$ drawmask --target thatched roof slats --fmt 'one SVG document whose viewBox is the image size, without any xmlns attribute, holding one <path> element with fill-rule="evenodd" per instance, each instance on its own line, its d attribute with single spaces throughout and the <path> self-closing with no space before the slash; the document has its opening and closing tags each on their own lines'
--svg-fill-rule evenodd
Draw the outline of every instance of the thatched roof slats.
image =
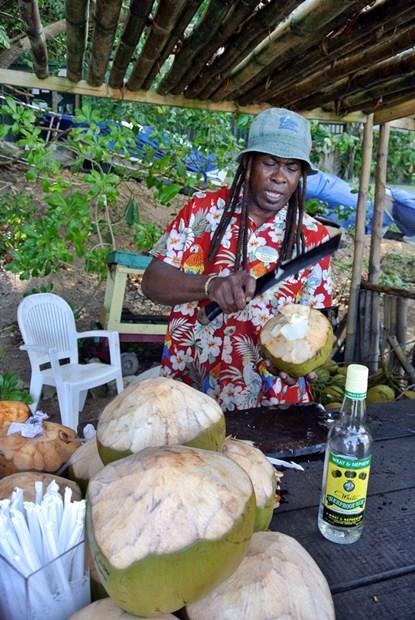
<svg viewBox="0 0 415 620">
<path fill-rule="evenodd" d="M 308 109 L 312 108 L 330 101 L 350 96 L 359 91 L 368 89 L 387 80 L 388 78 L 393 79 L 401 74 L 404 77 L 415 72 L 415 49 L 411 49 L 383 62 L 377 64 L 369 69 L 356 73 L 354 76 L 337 81 L 325 89 L 318 91 L 307 97 L 303 98 L 295 103 L 295 108 Z"/>
<path fill-rule="evenodd" d="M 121 88 L 123 84 L 124 78 L 128 65 L 143 31 L 147 23 L 151 9 L 155 0 L 132 0 L 130 5 L 128 18 L 117 50 L 112 65 L 109 81 L 109 85 L 113 88 Z"/>
<path fill-rule="evenodd" d="M 399 53 L 411 46 L 415 40 L 415 25 L 411 25 L 410 27 L 395 34 L 389 38 L 385 37 L 381 42 L 376 45 L 366 47 L 353 54 L 332 62 L 321 70 L 312 74 L 305 79 L 301 79 L 284 91 L 279 90 L 272 95 L 280 101 L 283 106 L 285 102 L 294 102 L 301 99 L 305 93 L 315 91 L 319 88 L 334 81 L 347 76 L 355 72 L 372 66 L 376 63 L 384 60 L 395 54 Z M 242 97 L 241 102 L 247 101 L 246 97 Z"/>
<path fill-rule="evenodd" d="M 153 66 L 157 61 L 158 54 L 161 53 L 168 41 L 172 31 L 186 3 L 186 0 L 161 0 L 149 31 L 143 48 L 137 60 L 127 83 L 127 87 L 131 90 L 137 90 L 142 87 L 143 83 Z"/>
<path fill-rule="evenodd" d="M 161 94 L 165 94 L 173 92 L 175 87 L 182 77 L 191 66 L 194 59 L 203 49 L 207 42 L 214 38 L 216 33 L 232 6 L 237 0 L 211 0 L 201 20 L 189 37 L 184 40 L 182 47 L 175 57 L 173 64 L 170 70 L 164 77 L 157 90 Z"/>
<path fill-rule="evenodd" d="M 271 34 L 269 38 L 261 43 L 249 55 L 230 75 L 227 83 L 214 94 L 214 99 L 237 97 L 261 82 L 273 68 L 274 64 L 279 64 L 296 58 L 315 44 L 316 37 L 321 37 L 329 33 L 331 29 L 330 23 L 338 16 L 342 14 L 345 20 L 366 4 L 368 0 L 356 0 L 350 4 L 340 3 L 336 0 L 328 0 L 324 3 L 317 0 L 307 0 L 283 23 Z"/>
<path fill-rule="evenodd" d="M 45 36 L 41 22 L 38 5 L 36 0 L 19 0 L 19 5 L 23 22 L 25 23 L 25 29 L 31 45 L 34 72 L 38 78 L 43 79 L 49 75 L 48 64 L 48 56 Z"/>
<path fill-rule="evenodd" d="M 180 92 L 200 74 L 206 64 L 214 55 L 219 48 L 224 45 L 231 35 L 239 29 L 241 29 L 243 24 L 258 4 L 258 0 L 244 0 L 246 1 L 234 4 L 224 20 L 220 25 L 214 38 L 207 42 L 194 59 L 192 64 L 181 79 L 176 85 L 173 91 L 176 94 Z M 189 92 L 185 93 L 190 97 L 194 96 Z"/>
<path fill-rule="evenodd" d="M 89 65 L 88 83 L 93 86 L 99 86 L 103 83 L 106 70 L 108 65 L 119 17 L 122 4 L 122 0 L 96 0 L 94 33 L 92 43 L 91 55 Z"/>
<path fill-rule="evenodd" d="M 343 98 L 337 102 L 337 108 L 340 113 L 346 113 L 357 110 L 361 110 L 374 109 L 379 106 L 380 101 L 383 103 L 386 99 L 395 99 L 411 92 L 415 86 L 415 73 L 405 77 L 401 76 L 394 79 L 387 80 L 370 89 L 368 89 L 353 96 Z"/>
<path fill-rule="evenodd" d="M 186 29 L 204 0 L 188 0 L 163 50 L 152 67 L 144 81 L 142 87 L 144 89 L 150 88 L 154 78 L 170 54 L 171 54 L 178 42 L 182 40 Z"/>
<path fill-rule="evenodd" d="M 202 75 L 195 79 L 191 87 L 194 97 L 208 98 L 213 94 L 235 66 L 250 52 L 282 21 L 300 4 L 302 0 L 287 0 L 283 3 L 273 2 L 259 9 L 244 25 L 243 30 L 234 34 L 226 44 L 224 53 L 216 57 L 210 66 L 205 69 Z"/>
<path fill-rule="evenodd" d="M 67 76 L 69 80 L 76 82 L 82 79 L 84 54 L 87 40 L 88 28 L 88 0 L 65 0 L 66 35 L 67 59 Z"/>
<path fill-rule="evenodd" d="M 361 13 L 353 26 L 352 30 L 345 30 L 340 34 L 331 35 L 320 40 L 316 40 L 314 45 L 307 53 L 307 64 L 303 62 L 302 55 L 295 60 L 286 63 L 271 74 L 268 74 L 261 84 L 247 92 L 240 98 L 240 102 L 245 104 L 249 101 L 270 100 L 276 97 L 278 93 L 287 91 L 298 81 L 321 69 L 322 63 L 326 64 L 330 61 L 337 62 L 340 58 L 360 50 L 364 47 L 376 44 L 395 29 L 399 30 L 413 22 L 415 15 L 415 5 L 408 6 L 407 0 L 391 0 L 390 2 L 376 5 L 369 11 Z M 401 23 L 404 17 L 404 24 Z"/>
</svg>

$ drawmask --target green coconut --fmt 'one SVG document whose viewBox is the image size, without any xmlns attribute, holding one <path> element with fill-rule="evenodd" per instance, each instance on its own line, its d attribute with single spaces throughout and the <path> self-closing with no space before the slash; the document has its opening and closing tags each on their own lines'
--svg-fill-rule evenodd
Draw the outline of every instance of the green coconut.
<svg viewBox="0 0 415 620">
<path fill-rule="evenodd" d="M 254 533 L 246 555 L 236 571 L 208 595 L 199 601 L 188 605 L 186 609 L 189 620 L 263 620 L 267 618 L 275 620 L 335 620 L 335 615 L 333 602 L 326 579 L 309 553 L 293 538 L 280 533 L 267 531 Z"/>
<path fill-rule="evenodd" d="M 256 517 L 254 529 L 258 531 L 266 530 L 271 522 L 274 510 L 279 504 L 276 500 L 276 491 L 279 486 L 278 482 L 281 475 L 274 468 L 261 450 L 255 447 L 252 442 L 229 437 L 225 439 L 224 454 L 234 461 L 246 471 L 250 478 L 254 488 L 256 499 Z"/>
<path fill-rule="evenodd" d="M 68 467 L 67 474 L 70 479 L 76 481 L 85 495 L 86 489 L 90 478 L 104 467 L 103 463 L 98 452 L 96 437 L 94 437 L 80 446 L 71 456 L 68 462 Z"/>
<path fill-rule="evenodd" d="M 270 359 L 276 368 L 294 377 L 305 376 L 327 362 L 330 357 L 333 345 L 333 332 L 330 322 L 320 311 L 310 307 L 296 304 L 288 304 L 281 309 L 280 314 L 270 319 L 262 328 L 260 334 L 260 343 L 265 356 Z"/>
<path fill-rule="evenodd" d="M 156 617 L 163 613 L 170 613 L 202 597 L 234 571 L 242 560 L 253 532 L 255 520 L 255 495 L 250 478 L 242 468 L 222 453 L 183 446 L 170 446 L 159 448 L 149 448 L 108 465 L 89 481 L 87 497 L 87 534 L 91 552 L 100 579 L 109 595 L 119 607 L 130 613 L 147 617 Z"/>
<path fill-rule="evenodd" d="M 97 429 L 97 441 L 99 454 L 105 464 L 140 451 L 144 448 L 179 444 L 219 451 L 223 449 L 226 431 L 224 414 L 218 403 L 211 397 L 179 381 L 161 377 L 144 380 L 130 386 L 118 395 L 106 406 L 99 419 Z"/>
<path fill-rule="evenodd" d="M 105 598 L 89 605 L 78 611 L 69 618 L 69 620 L 99 620 L 124 620 L 137 620 L 137 616 L 129 614 L 121 609 L 109 598 Z M 161 616 L 158 616 L 158 620 L 178 620 L 173 614 L 165 614 Z"/>
<path fill-rule="evenodd" d="M 394 400 L 395 396 L 394 390 L 390 386 L 382 384 L 377 385 L 372 387 L 368 390 L 367 395 L 367 403 L 371 404 L 372 403 L 386 402 L 390 402 Z"/>
</svg>

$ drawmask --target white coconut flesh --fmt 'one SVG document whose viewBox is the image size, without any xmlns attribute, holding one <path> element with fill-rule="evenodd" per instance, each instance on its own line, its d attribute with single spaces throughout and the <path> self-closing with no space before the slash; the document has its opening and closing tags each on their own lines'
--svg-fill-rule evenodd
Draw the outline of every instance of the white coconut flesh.
<svg viewBox="0 0 415 620">
<path fill-rule="evenodd" d="M 68 462 L 69 472 L 70 477 L 78 482 L 83 486 L 85 486 L 93 475 L 94 475 L 104 467 L 103 463 L 98 452 L 96 437 L 94 437 L 81 445 L 72 455 Z"/>
<path fill-rule="evenodd" d="M 105 598 L 101 600 L 96 601 L 72 615 L 68 620 L 137 620 L 137 616 L 129 614 L 121 609 L 109 598 Z M 158 617 L 158 620 L 177 620 L 177 618 L 171 614 L 165 614 Z"/>
<path fill-rule="evenodd" d="M 87 525 L 91 553 L 101 581 L 110 597 L 123 609 L 133 614 L 151 617 L 172 612 L 203 596 L 235 570 L 245 553 L 254 528 L 255 516 L 255 496 L 251 481 L 245 471 L 222 453 L 182 446 L 149 448 L 108 465 L 91 480 L 88 487 L 88 502 Z"/>
<path fill-rule="evenodd" d="M 214 399 L 179 381 L 159 377 L 145 380 L 126 389 L 109 403 L 100 416 L 97 429 L 97 437 L 99 453 L 104 463 L 138 452 L 144 448 L 168 445 L 183 444 L 214 450 L 222 450 L 225 437 L 225 419 L 222 409 Z"/>
<path fill-rule="evenodd" d="M 289 304 L 282 308 L 279 314 L 268 321 L 261 330 L 260 337 L 261 345 L 265 353 L 280 370 L 284 370 L 294 376 L 305 375 L 326 362 L 330 355 L 333 342 L 333 334 L 331 325 L 327 318 L 319 311 L 308 306 Z"/>
<path fill-rule="evenodd" d="M 268 460 L 263 452 L 254 446 L 252 442 L 227 437 L 225 441 L 224 450 L 224 454 L 241 466 L 248 474 L 252 482 L 256 496 L 257 514 L 255 525 L 255 531 L 267 529 L 272 518 L 273 511 L 276 506 L 275 495 L 277 484 L 277 477 L 274 468 Z"/>
<path fill-rule="evenodd" d="M 334 620 L 335 616 L 333 603 L 328 584 L 323 574 L 309 553 L 293 538 L 277 532 L 258 532 L 253 535 L 246 555 L 236 571 L 207 596 L 186 608 L 189 620 L 263 620 L 268 617 L 274 620 Z"/>
</svg>

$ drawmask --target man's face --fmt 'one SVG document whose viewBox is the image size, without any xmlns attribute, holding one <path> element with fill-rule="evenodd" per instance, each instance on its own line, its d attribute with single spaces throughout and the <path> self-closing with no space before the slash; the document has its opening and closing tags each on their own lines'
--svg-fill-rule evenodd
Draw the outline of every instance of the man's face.
<svg viewBox="0 0 415 620">
<path fill-rule="evenodd" d="M 296 189 L 302 174 L 302 161 L 294 159 L 284 159 L 261 153 L 255 153 L 252 165 L 249 183 L 249 214 L 260 221 L 264 221 L 271 215 L 279 211 L 287 202 Z"/>
</svg>

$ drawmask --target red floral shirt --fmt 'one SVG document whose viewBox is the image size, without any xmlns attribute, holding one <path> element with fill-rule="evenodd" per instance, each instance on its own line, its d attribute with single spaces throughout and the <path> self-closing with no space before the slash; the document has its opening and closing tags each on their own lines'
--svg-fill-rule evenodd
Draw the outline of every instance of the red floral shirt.
<svg viewBox="0 0 415 620">
<path fill-rule="evenodd" d="M 312 268 L 305 269 L 253 299 L 244 310 L 226 316 L 222 314 L 205 327 L 197 321 L 198 310 L 208 301 L 182 303 L 173 307 L 169 321 L 162 358 L 162 375 L 179 379 L 214 397 L 225 410 L 244 409 L 262 405 L 267 406 L 283 403 L 306 402 L 311 399 L 305 380 L 301 377 L 296 385 L 288 386 L 267 371 L 257 342 L 260 328 L 286 303 L 299 303 L 321 308 L 331 306 L 330 259 L 325 258 Z M 214 192 L 197 193 L 184 207 L 152 250 L 153 256 L 187 273 L 200 274 L 219 273 L 226 275 L 233 271 L 240 220 L 240 210 L 236 213 L 226 231 L 213 264 L 207 264 L 207 256 L 213 234 L 220 220 L 229 190 L 224 188 Z M 249 219 L 248 263 L 246 268 L 255 278 L 276 267 L 283 238 L 287 208 L 285 207 L 259 226 Z M 305 249 L 310 249 L 328 238 L 328 232 L 324 226 L 306 214 L 304 220 Z"/>
</svg>

